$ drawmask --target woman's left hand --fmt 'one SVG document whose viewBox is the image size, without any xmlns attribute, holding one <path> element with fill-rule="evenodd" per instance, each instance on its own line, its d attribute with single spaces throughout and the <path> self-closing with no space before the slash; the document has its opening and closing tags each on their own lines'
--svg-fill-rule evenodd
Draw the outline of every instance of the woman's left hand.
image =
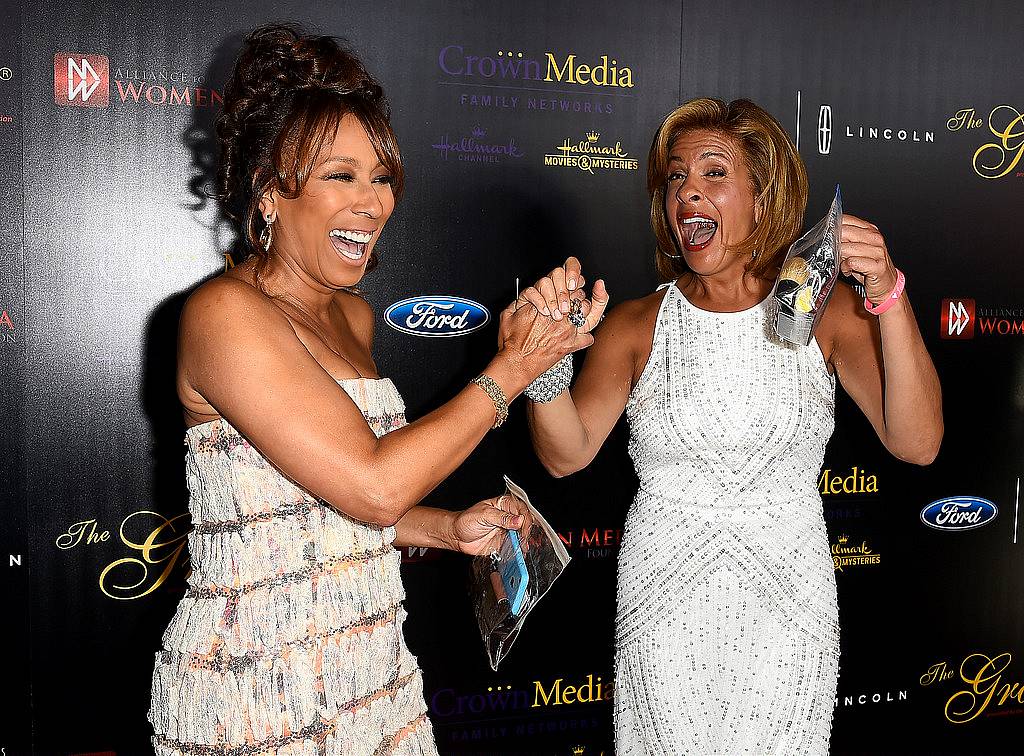
<svg viewBox="0 0 1024 756">
<path fill-rule="evenodd" d="M 869 222 L 845 213 L 842 217 L 840 255 L 840 272 L 844 275 L 852 276 L 864 286 L 866 297 L 875 305 L 879 304 L 887 298 L 896 284 L 897 276 L 896 269 L 890 257 L 883 237 L 878 228 Z"/>
<path fill-rule="evenodd" d="M 455 520 L 453 531 L 455 549 L 469 555 L 479 555 L 488 554 L 498 549 L 508 530 L 520 530 L 520 539 L 524 546 L 533 523 L 529 508 L 524 502 L 514 496 L 506 494 L 498 497 L 484 500 L 459 513 Z"/>
</svg>

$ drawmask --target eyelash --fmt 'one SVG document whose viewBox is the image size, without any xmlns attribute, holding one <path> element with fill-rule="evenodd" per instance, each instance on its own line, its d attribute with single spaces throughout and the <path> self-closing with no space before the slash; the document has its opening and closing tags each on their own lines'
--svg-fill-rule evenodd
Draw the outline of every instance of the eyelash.
<svg viewBox="0 0 1024 756">
<path fill-rule="evenodd" d="M 727 173 L 722 169 L 715 168 L 717 169 L 711 169 L 702 175 L 709 177 L 715 176 L 720 177 L 724 177 Z M 686 176 L 679 172 L 673 172 L 668 175 L 667 180 L 668 182 L 685 180 Z"/>
<path fill-rule="evenodd" d="M 327 176 L 326 180 L 335 180 L 349 182 L 354 180 L 353 176 L 348 173 L 335 173 Z M 383 175 L 372 179 L 372 182 L 381 184 L 390 185 L 394 184 L 394 178 L 390 175 Z"/>
</svg>

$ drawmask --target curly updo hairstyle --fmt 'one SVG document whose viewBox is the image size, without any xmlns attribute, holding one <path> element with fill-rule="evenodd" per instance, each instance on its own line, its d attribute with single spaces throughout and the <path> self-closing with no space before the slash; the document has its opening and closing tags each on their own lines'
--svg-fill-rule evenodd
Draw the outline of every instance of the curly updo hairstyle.
<svg viewBox="0 0 1024 756">
<path fill-rule="evenodd" d="M 350 113 L 361 122 L 380 160 L 393 179 L 392 188 L 397 199 L 403 190 L 404 174 L 398 145 L 389 121 L 390 111 L 381 87 L 355 55 L 332 37 L 308 35 L 294 25 L 274 24 L 258 27 L 246 39 L 225 88 L 223 109 L 216 121 L 216 134 L 221 147 L 221 160 L 218 172 L 218 198 L 226 214 L 236 223 L 247 254 L 257 256 L 260 269 L 268 257 L 259 241 L 264 223 L 259 211 L 260 200 L 267 191 L 274 190 L 290 200 L 300 196 L 323 148 L 333 142 L 342 118 Z M 367 262 L 367 272 L 378 264 L 375 251 Z"/>
</svg>

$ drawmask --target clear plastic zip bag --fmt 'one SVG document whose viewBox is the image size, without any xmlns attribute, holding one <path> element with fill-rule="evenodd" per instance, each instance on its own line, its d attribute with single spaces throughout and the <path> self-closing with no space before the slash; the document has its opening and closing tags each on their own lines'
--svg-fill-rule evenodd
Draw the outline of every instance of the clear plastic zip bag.
<svg viewBox="0 0 1024 756">
<path fill-rule="evenodd" d="M 839 275 L 842 205 L 840 189 L 837 184 L 834 199 L 826 216 L 791 245 L 784 260 L 770 300 L 770 320 L 778 337 L 785 342 L 805 346 L 809 344 L 815 329 L 831 297 Z"/>
<path fill-rule="evenodd" d="M 491 666 L 494 672 L 517 638 L 527 615 L 548 591 L 570 561 L 569 555 L 557 534 L 531 504 L 526 493 L 506 477 L 506 495 L 515 496 L 529 507 L 533 520 L 529 533 L 510 531 L 497 550 L 487 555 L 474 557 L 472 564 L 471 589 L 474 611 Z"/>
</svg>

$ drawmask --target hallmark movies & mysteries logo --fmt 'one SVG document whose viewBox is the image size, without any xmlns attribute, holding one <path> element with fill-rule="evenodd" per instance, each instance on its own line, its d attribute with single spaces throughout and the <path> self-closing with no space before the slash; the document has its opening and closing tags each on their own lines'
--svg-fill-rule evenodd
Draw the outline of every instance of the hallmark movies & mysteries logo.
<svg viewBox="0 0 1024 756">
<path fill-rule="evenodd" d="M 557 148 L 557 153 L 544 154 L 544 165 L 550 167 L 561 167 L 574 168 L 592 175 L 597 171 L 638 170 L 638 160 L 630 157 L 621 147 L 621 142 L 616 141 L 614 145 L 599 145 L 601 134 L 595 131 L 588 131 L 584 140 L 573 142 L 567 137 Z"/>
</svg>

